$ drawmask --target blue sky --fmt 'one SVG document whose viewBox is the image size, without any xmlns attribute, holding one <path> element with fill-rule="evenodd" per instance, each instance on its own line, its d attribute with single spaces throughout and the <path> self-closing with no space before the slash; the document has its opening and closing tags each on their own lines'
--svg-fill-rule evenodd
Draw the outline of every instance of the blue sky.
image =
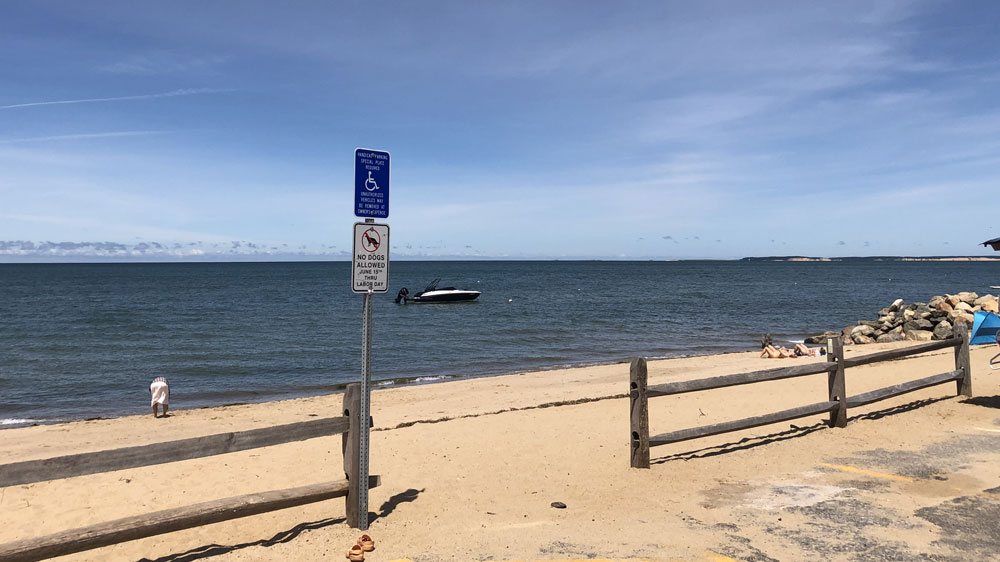
<svg viewBox="0 0 1000 562">
<path fill-rule="evenodd" d="M 0 17 L 0 261 L 119 259 L 349 259 L 353 216 L 353 151 L 360 146 L 392 153 L 392 258 L 734 258 L 753 255 L 996 255 L 977 243 L 1000 235 L 1000 4 L 989 2 L 226 2 L 4 2 Z"/>
</svg>

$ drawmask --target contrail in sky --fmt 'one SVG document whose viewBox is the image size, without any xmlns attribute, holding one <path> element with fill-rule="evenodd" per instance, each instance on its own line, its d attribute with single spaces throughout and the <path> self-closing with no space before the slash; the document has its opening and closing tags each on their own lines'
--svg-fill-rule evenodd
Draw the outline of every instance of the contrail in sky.
<svg viewBox="0 0 1000 562">
<path fill-rule="evenodd" d="M 204 88 L 200 89 L 181 89 L 163 93 L 116 97 L 50 101 L 26 103 L 0 106 L 0 109 L 8 109 L 50 105 L 73 104 L 148 99 L 173 97 L 203 94 L 220 93 L 234 91 L 230 89 L 211 89 Z"/>
<path fill-rule="evenodd" d="M 0 144 L 9 144 L 71 140 L 81 140 L 109 138 L 160 135 L 167 134 L 171 131 L 124 131 L 97 133 L 71 134 L 40 137 L 9 139 L 0 140 Z"/>
</svg>

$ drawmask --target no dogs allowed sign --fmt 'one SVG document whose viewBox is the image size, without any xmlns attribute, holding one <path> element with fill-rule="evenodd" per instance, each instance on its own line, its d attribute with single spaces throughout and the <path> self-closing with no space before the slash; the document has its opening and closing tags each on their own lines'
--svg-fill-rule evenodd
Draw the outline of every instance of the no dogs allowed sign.
<svg viewBox="0 0 1000 562">
<path fill-rule="evenodd" d="M 363 222 L 354 223 L 354 235 L 352 269 L 352 290 L 356 293 L 366 293 L 370 290 L 376 293 L 384 293 L 388 291 L 389 241 L 389 225 Z"/>
</svg>

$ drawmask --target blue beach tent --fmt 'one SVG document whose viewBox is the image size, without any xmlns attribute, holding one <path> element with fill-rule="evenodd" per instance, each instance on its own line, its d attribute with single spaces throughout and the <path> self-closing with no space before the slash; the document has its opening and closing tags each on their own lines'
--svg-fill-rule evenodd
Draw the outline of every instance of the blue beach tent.
<svg viewBox="0 0 1000 562">
<path fill-rule="evenodd" d="M 996 335 L 1000 327 L 1000 316 L 991 312 L 978 311 L 974 313 L 974 321 L 972 329 L 970 343 L 971 345 L 990 344 L 996 342 Z"/>
</svg>

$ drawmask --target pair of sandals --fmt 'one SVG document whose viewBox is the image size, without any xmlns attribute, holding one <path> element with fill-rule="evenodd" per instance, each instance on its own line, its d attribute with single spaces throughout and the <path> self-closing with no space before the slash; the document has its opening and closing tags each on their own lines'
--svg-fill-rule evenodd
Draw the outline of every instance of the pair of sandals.
<svg viewBox="0 0 1000 562">
<path fill-rule="evenodd" d="M 351 547 L 351 548 L 345 557 L 352 562 L 364 562 L 364 553 L 369 552 L 374 550 L 374 540 L 367 534 L 363 534 L 358 540 L 357 544 Z"/>
</svg>

